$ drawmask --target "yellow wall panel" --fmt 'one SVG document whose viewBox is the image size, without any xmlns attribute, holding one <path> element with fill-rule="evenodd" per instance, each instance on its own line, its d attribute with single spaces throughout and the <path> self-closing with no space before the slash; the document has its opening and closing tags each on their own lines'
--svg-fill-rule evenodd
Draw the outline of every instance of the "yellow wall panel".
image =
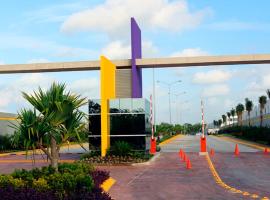
<svg viewBox="0 0 270 200">
<path fill-rule="evenodd" d="M 101 56 L 100 59 L 100 65 L 101 87 L 101 155 L 105 157 L 107 150 L 110 146 L 110 127 L 109 108 L 109 99 L 115 98 L 116 94 L 115 87 L 115 85 L 116 67 L 110 60 L 103 56 Z"/>
</svg>

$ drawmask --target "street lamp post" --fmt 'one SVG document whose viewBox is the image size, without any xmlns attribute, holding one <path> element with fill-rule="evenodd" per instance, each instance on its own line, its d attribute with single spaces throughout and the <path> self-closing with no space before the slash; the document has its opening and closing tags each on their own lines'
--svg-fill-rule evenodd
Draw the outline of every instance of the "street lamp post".
<svg viewBox="0 0 270 200">
<path fill-rule="evenodd" d="M 179 107 L 180 112 L 179 113 L 179 123 L 181 123 L 181 119 L 182 117 L 183 116 L 180 114 L 183 113 L 183 109 L 182 112 L 181 112 L 181 109 Z M 180 103 L 180 105 L 190 102 L 187 100 L 185 101 Z"/>
<path fill-rule="evenodd" d="M 176 119 L 178 122 L 177 118 L 178 120 L 178 115 L 179 117 L 179 124 L 180 122 L 180 112 L 177 112 L 181 110 L 180 109 L 181 103 L 185 103 L 188 101 L 182 102 L 180 102 L 178 98 L 181 94 L 182 95 L 186 94 L 186 91 L 176 94 L 174 94 L 176 97 L 176 102 L 180 105 L 176 107 L 177 119 Z"/>
<path fill-rule="evenodd" d="M 178 83 L 183 82 L 180 80 L 176 80 L 178 81 L 171 82 L 169 83 L 161 81 L 157 81 L 157 83 L 161 83 L 167 86 L 168 86 L 168 90 L 169 100 L 169 120 L 171 125 L 171 86 Z"/>
</svg>

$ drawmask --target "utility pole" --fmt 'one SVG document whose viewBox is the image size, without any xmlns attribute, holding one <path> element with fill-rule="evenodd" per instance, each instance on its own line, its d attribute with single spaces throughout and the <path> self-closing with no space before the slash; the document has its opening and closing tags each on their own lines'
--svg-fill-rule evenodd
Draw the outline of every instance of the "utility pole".
<svg viewBox="0 0 270 200">
<path fill-rule="evenodd" d="M 156 97 L 155 92 L 156 94 L 155 79 L 155 70 L 154 67 L 152 72 L 153 74 L 153 112 L 154 126 L 154 130 L 156 133 Z"/>
<path fill-rule="evenodd" d="M 183 82 L 180 80 L 172 82 L 169 83 L 161 81 L 157 81 L 158 83 L 162 83 L 166 85 L 168 88 L 169 102 L 169 120 L 170 124 L 172 124 L 171 117 L 171 96 L 170 98 L 171 94 L 171 86 L 177 83 Z"/>
</svg>

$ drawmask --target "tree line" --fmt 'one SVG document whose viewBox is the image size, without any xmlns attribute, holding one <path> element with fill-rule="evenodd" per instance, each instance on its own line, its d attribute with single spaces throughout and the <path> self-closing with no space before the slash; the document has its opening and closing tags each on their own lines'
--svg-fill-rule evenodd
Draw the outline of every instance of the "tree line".
<svg viewBox="0 0 270 200">
<path fill-rule="evenodd" d="M 244 111 L 247 111 L 248 119 L 248 123 L 250 127 L 251 125 L 250 114 L 254 107 L 254 103 L 249 98 L 245 98 L 245 102 L 244 104 L 240 103 L 234 108 L 233 108 L 225 114 L 224 113 L 221 117 L 221 119 L 215 120 L 213 120 L 213 125 L 217 127 L 219 127 L 223 124 L 221 123 L 226 124 L 228 120 L 230 125 L 231 118 L 234 119 L 235 115 L 237 116 L 238 125 L 242 126 L 243 122 L 243 115 Z M 263 121 L 263 115 L 267 101 L 267 96 L 269 100 L 270 98 L 270 89 L 267 89 L 266 91 L 266 95 L 263 95 L 258 98 L 258 100 L 260 111 L 260 127 L 262 127 Z"/>
</svg>

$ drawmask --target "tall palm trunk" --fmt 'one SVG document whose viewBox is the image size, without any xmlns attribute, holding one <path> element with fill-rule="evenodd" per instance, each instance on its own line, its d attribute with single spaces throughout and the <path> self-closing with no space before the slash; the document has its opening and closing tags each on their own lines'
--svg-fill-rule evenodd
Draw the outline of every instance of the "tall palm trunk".
<svg viewBox="0 0 270 200">
<path fill-rule="evenodd" d="M 240 119 L 240 126 L 244 125 L 243 124 L 243 114 L 241 112 Z"/>
<path fill-rule="evenodd" d="M 58 167 L 59 153 L 57 148 L 57 144 L 55 138 L 51 136 L 50 141 L 51 139 L 51 163 L 52 167 L 56 169 L 56 171 L 58 171 Z"/>
<path fill-rule="evenodd" d="M 264 110 L 260 109 L 260 127 L 262 127 L 263 121 L 263 111 Z"/>
<path fill-rule="evenodd" d="M 250 112 L 248 112 L 249 122 L 249 128 L 250 126 Z"/>
<path fill-rule="evenodd" d="M 241 115 L 237 114 L 237 126 L 241 125 L 240 124 L 240 116 Z"/>
</svg>

